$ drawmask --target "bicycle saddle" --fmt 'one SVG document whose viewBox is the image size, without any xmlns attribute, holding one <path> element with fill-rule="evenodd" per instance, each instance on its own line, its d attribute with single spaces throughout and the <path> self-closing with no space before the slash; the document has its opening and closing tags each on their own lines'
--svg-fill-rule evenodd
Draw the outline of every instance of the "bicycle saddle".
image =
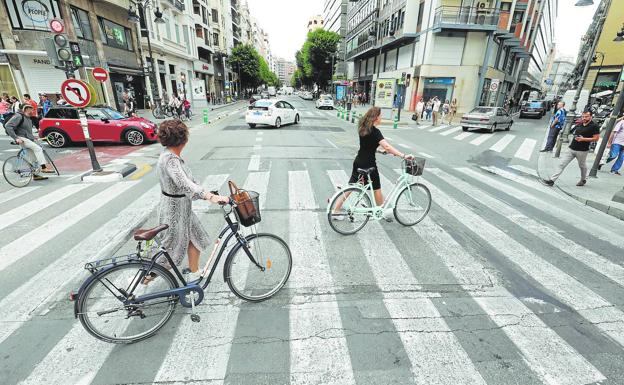
<svg viewBox="0 0 624 385">
<path fill-rule="evenodd" d="M 376 168 L 375 167 L 371 167 L 366 169 L 358 168 L 357 171 L 358 173 L 364 175 L 368 175 L 373 172 Z"/>
<path fill-rule="evenodd" d="M 134 240 L 139 241 L 146 241 L 151 240 L 159 233 L 169 228 L 169 225 L 165 224 L 162 224 L 158 226 L 151 229 L 136 229 L 133 234 Z"/>
</svg>

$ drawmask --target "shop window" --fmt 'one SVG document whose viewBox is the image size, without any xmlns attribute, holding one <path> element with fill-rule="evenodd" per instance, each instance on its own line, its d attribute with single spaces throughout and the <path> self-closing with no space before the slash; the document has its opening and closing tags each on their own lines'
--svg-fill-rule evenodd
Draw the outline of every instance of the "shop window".
<svg viewBox="0 0 624 385">
<path fill-rule="evenodd" d="M 52 19 L 57 18 L 61 18 L 61 15 L 58 4 L 58 0 L 36 0 L 24 1 L 4 0 L 5 5 L 8 12 L 9 19 L 13 29 L 35 30 L 48 31 L 50 30 L 49 24 Z"/>
<path fill-rule="evenodd" d="M 72 23 L 77 36 L 80 38 L 88 40 L 93 40 L 92 30 L 88 14 L 87 12 L 81 9 L 72 6 L 71 8 Z"/>
<path fill-rule="evenodd" d="M 129 50 L 133 50 L 131 31 L 125 27 L 103 18 L 99 17 L 100 33 L 104 44 L 105 44 L 111 47 Z"/>
</svg>

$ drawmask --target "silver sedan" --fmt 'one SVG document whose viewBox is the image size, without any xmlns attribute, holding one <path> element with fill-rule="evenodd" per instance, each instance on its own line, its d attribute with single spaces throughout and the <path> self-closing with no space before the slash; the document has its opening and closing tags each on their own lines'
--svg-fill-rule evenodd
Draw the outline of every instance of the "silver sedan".
<svg viewBox="0 0 624 385">
<path fill-rule="evenodd" d="M 460 123 L 464 132 L 470 129 L 483 129 L 488 131 L 491 133 L 498 129 L 504 129 L 505 131 L 509 131 L 513 123 L 513 119 L 505 109 L 501 107 L 488 107 L 480 106 L 475 108 L 471 111 L 463 115 Z"/>
</svg>

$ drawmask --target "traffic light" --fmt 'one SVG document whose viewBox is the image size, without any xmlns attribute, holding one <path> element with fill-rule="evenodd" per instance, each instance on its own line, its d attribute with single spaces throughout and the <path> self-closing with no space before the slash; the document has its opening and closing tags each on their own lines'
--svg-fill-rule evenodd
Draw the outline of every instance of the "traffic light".
<svg viewBox="0 0 624 385">
<path fill-rule="evenodd" d="M 84 65 L 79 44 L 76 42 L 69 42 L 70 49 L 72 56 L 72 61 L 75 67 L 83 67 Z"/>
<path fill-rule="evenodd" d="M 67 36 L 64 34 L 55 34 L 53 38 L 55 48 L 56 56 L 59 62 L 63 63 L 67 61 L 72 61 L 72 53 L 71 53 Z"/>
</svg>

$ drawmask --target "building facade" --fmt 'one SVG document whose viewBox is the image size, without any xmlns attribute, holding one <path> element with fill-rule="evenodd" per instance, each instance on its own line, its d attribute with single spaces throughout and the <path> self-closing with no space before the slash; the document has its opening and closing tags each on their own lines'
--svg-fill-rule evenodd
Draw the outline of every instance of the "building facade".
<svg viewBox="0 0 624 385">
<path fill-rule="evenodd" d="M 286 86 L 290 86 L 291 79 L 296 69 L 296 63 L 292 62 L 293 61 L 288 61 L 282 58 L 278 58 L 276 61 L 277 65 L 276 64 L 277 69 L 276 74 L 281 83 Z"/>
<path fill-rule="evenodd" d="M 319 15 L 315 15 L 310 18 L 307 25 L 308 32 L 310 32 L 316 29 L 322 29 L 324 25 L 324 23 L 323 16 Z"/>
<path fill-rule="evenodd" d="M 550 73 L 548 77 L 547 88 L 546 86 L 545 92 L 548 97 L 553 96 L 562 95 L 567 89 L 567 85 L 571 75 L 575 68 L 575 64 L 572 58 L 559 58 L 553 62 Z"/>
<path fill-rule="evenodd" d="M 346 77 L 345 51 L 346 45 L 345 39 L 347 30 L 347 20 L 348 0 L 325 0 L 323 16 L 324 23 L 323 28 L 326 30 L 339 34 L 341 37 L 337 50 L 338 56 L 336 60 L 334 77 L 340 79 L 345 79 Z"/>
<path fill-rule="evenodd" d="M 541 72 L 547 58 L 536 45 L 550 47 L 552 40 L 552 18 L 543 14 L 556 14 L 556 0 L 517 0 L 513 1 L 455 0 L 364 0 L 349 4 L 347 14 L 346 59 L 353 63 L 350 75 L 355 92 L 364 93 L 370 100 L 374 100 L 377 80 L 397 79 L 395 100 L 391 103 L 396 107 L 400 104 L 404 109 L 413 110 L 417 101 L 435 96 L 443 100 L 457 99 L 459 113 L 467 112 L 476 105 L 502 105 L 513 96 L 518 99 L 526 89 L 540 89 L 541 76 L 536 78 L 536 74 Z M 541 22 L 547 23 L 542 29 Z"/>
</svg>

